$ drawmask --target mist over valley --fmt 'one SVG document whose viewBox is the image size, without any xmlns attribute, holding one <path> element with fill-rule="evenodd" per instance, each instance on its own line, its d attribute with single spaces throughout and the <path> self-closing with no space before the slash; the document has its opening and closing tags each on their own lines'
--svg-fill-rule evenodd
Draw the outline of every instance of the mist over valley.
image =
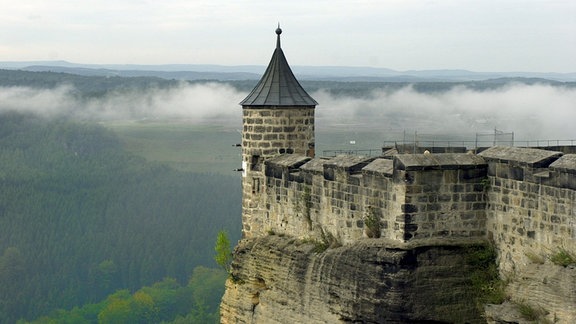
<svg viewBox="0 0 576 324">
<path fill-rule="evenodd" d="M 406 134 L 432 138 L 438 135 L 451 136 L 456 140 L 473 140 L 476 133 L 489 133 L 498 130 L 514 133 L 517 140 L 567 140 L 576 138 L 576 132 L 569 122 L 576 117 L 576 84 L 572 82 L 561 82 L 543 79 L 523 78 L 506 78 L 461 82 L 368 82 L 302 81 L 303 86 L 319 103 L 316 112 L 317 149 L 322 150 L 346 148 L 352 140 L 357 147 L 376 149 L 384 142 L 404 139 Z M 256 80 L 230 81 L 190 81 L 143 76 L 132 78 L 76 75 L 62 73 L 1 70 L 0 75 L 0 111 L 15 111 L 36 113 L 43 116 L 63 116 L 77 120 L 108 122 L 121 120 L 144 121 L 169 121 L 181 123 L 217 125 L 232 129 L 240 129 L 241 109 L 238 104 L 249 92 L 255 84 Z M 339 141 L 332 141 L 335 134 Z"/>
</svg>

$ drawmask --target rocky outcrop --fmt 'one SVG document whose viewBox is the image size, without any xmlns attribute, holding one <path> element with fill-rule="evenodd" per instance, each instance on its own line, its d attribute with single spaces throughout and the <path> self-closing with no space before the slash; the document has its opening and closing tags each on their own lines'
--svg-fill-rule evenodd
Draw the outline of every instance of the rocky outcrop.
<svg viewBox="0 0 576 324">
<path fill-rule="evenodd" d="M 340 323 L 425 322 L 478 323 L 485 322 L 473 297 L 476 293 L 470 278 L 471 266 L 467 260 L 469 241 L 465 245 L 444 240 L 438 245 L 421 246 L 395 242 L 384 239 L 366 239 L 347 246 L 318 251 L 319 244 L 312 242 L 303 242 L 287 236 L 270 235 L 264 237 L 242 240 L 236 248 L 231 278 L 227 281 L 225 294 L 221 306 L 221 323 Z"/>
<path fill-rule="evenodd" d="M 551 263 L 541 264 L 536 264 L 532 263 L 522 268 L 510 281 L 507 287 L 507 292 L 510 297 L 516 304 L 531 309 L 540 320 L 546 320 L 551 323 L 576 323 L 576 268 L 573 266 L 565 267 Z"/>
</svg>

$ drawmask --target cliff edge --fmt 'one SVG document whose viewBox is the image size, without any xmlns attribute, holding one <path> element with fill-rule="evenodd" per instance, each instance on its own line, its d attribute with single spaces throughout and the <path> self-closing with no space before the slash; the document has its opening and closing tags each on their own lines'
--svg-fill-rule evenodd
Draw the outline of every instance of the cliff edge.
<svg viewBox="0 0 576 324">
<path fill-rule="evenodd" d="M 485 322 L 476 298 L 478 290 L 472 281 L 471 275 L 475 270 L 475 265 L 469 261 L 474 244 L 442 241 L 442 245 L 424 246 L 401 244 L 385 239 L 364 239 L 350 245 L 319 251 L 319 242 L 305 242 L 288 236 L 271 235 L 263 237 L 242 240 L 236 248 L 231 276 L 226 285 L 226 292 L 221 305 L 221 323 L 341 323 L 424 322 L 479 323 Z"/>
</svg>

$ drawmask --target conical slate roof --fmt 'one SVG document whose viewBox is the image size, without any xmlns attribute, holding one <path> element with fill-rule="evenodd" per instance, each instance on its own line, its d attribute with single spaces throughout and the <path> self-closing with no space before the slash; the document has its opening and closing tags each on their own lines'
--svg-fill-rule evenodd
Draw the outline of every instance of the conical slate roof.
<svg viewBox="0 0 576 324">
<path fill-rule="evenodd" d="M 276 29 L 277 39 L 277 45 L 270 62 L 264 74 L 257 85 L 252 91 L 240 104 L 243 106 L 314 106 L 318 104 L 302 87 L 297 80 L 292 72 L 283 52 L 280 45 L 280 35 L 282 31 L 279 27 Z"/>
</svg>

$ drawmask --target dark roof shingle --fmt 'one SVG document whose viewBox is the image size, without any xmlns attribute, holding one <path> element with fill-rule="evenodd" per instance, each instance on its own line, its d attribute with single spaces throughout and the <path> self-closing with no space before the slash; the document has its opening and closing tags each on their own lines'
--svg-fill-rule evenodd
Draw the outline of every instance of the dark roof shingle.
<svg viewBox="0 0 576 324">
<path fill-rule="evenodd" d="M 292 72 L 280 45 L 280 35 L 282 31 L 279 27 L 276 31 L 277 37 L 277 45 L 270 62 L 264 74 L 257 85 L 252 91 L 240 104 L 244 106 L 314 106 L 318 104 L 302 87 L 297 80 Z"/>
</svg>

